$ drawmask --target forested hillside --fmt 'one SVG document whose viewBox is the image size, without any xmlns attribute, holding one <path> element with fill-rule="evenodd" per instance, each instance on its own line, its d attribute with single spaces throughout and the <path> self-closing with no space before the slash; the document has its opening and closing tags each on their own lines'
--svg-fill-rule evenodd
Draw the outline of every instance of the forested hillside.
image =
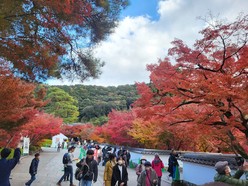
<svg viewBox="0 0 248 186">
<path fill-rule="evenodd" d="M 62 85 L 64 86 L 51 86 L 53 87 L 57 87 L 64 90 L 66 92 L 71 96 L 78 101 L 79 114 L 78 121 L 81 122 L 90 122 L 96 125 L 101 125 L 107 121 L 107 116 L 112 109 L 119 110 L 126 110 L 130 109 L 131 105 L 138 97 L 135 85 L 123 85 L 116 87 L 112 86 L 106 87 L 101 86 L 81 85 L 68 86 Z"/>
</svg>

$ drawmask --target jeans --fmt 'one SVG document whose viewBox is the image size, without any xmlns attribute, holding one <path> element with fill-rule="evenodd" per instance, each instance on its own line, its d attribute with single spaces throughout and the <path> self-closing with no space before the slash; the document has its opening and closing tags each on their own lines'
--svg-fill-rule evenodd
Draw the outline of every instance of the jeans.
<svg viewBox="0 0 248 186">
<path fill-rule="evenodd" d="M 85 180 L 81 179 L 79 183 L 79 186 L 92 186 L 92 181 L 88 180 Z"/>
<path fill-rule="evenodd" d="M 36 179 L 35 174 L 29 174 L 31 175 L 31 179 L 27 182 L 26 181 L 25 185 L 30 186 L 35 179 Z"/>
<path fill-rule="evenodd" d="M 58 182 L 59 183 L 61 183 L 63 179 L 67 177 L 69 174 L 70 180 L 70 184 L 73 184 L 73 167 L 72 166 L 68 166 L 66 167 L 65 168 L 64 175 L 62 176 Z"/>
<path fill-rule="evenodd" d="M 66 173 L 68 174 L 64 177 L 64 181 L 69 181 L 69 173 Z M 66 172 L 66 167 L 64 167 L 64 172 Z"/>
</svg>

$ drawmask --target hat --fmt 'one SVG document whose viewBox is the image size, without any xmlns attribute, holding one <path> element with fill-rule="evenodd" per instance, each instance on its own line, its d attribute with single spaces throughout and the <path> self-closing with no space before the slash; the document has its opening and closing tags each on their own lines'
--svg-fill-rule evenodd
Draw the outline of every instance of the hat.
<svg viewBox="0 0 248 186">
<path fill-rule="evenodd" d="M 150 162 L 148 161 L 146 161 L 144 165 L 145 167 L 149 167 L 152 166 Z"/>
<path fill-rule="evenodd" d="M 145 156 L 143 156 L 139 159 L 142 160 L 146 160 Z"/>
<path fill-rule="evenodd" d="M 10 149 L 6 148 L 4 148 L 1 152 L 1 156 L 2 158 L 6 158 L 10 155 L 11 151 Z"/>
<path fill-rule="evenodd" d="M 227 165 L 228 167 L 228 162 L 226 161 L 220 161 L 216 163 L 215 166 L 215 170 L 220 174 L 224 172 L 226 167 Z"/>
<path fill-rule="evenodd" d="M 94 151 L 90 149 L 87 151 L 87 155 L 94 155 Z"/>
<path fill-rule="evenodd" d="M 68 148 L 68 152 L 76 148 L 74 147 L 76 146 L 72 146 Z"/>
</svg>

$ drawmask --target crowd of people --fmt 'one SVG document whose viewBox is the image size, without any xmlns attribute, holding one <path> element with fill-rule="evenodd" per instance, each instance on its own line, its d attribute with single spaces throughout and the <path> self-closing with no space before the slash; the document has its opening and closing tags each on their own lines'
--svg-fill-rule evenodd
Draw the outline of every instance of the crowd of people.
<svg viewBox="0 0 248 186">
<path fill-rule="evenodd" d="M 107 146 L 102 149 L 99 145 L 89 145 L 83 147 L 86 151 L 85 156 L 81 158 L 74 158 L 73 153 L 76 147 L 71 145 L 68 149 L 68 152 L 63 155 L 64 173 L 57 183 L 58 186 L 60 186 L 62 181 L 66 180 L 70 181 L 70 186 L 76 186 L 73 182 L 74 178 L 79 181 L 79 186 L 90 186 L 98 180 L 98 168 L 100 162 L 103 161 L 104 170 L 103 181 L 105 186 L 127 186 L 129 178 L 127 169 L 131 155 L 129 151 L 121 147 L 118 151 L 114 148 Z M 162 169 L 165 167 L 163 161 L 160 159 L 159 154 L 155 154 L 154 158 L 150 163 L 145 157 L 141 157 L 140 162 L 135 169 L 137 177 L 137 186 L 161 186 Z M 227 161 L 220 161 L 215 164 L 216 175 L 215 176 L 213 185 L 222 183 L 226 185 L 243 186 L 248 186 L 248 163 L 245 161 L 240 164 L 236 173 L 232 177 L 231 170 Z M 11 152 L 10 149 L 5 148 L 1 151 L 0 168 L 0 186 L 10 186 L 9 178 L 11 171 L 16 165 L 20 159 L 21 153 L 20 149 L 16 148 L 12 159 L 7 159 Z M 178 179 L 179 173 L 178 169 L 179 165 L 177 159 L 177 155 L 176 151 L 172 150 L 168 162 L 168 167 L 169 177 L 173 180 Z M 25 184 L 26 186 L 30 186 L 35 179 L 38 169 L 40 154 L 36 153 L 30 165 L 29 171 L 31 178 Z M 73 162 L 77 160 L 76 166 L 77 168 L 74 174 L 73 167 Z M 243 175 L 245 175 L 246 180 L 239 179 Z"/>
<path fill-rule="evenodd" d="M 86 151 L 86 157 L 83 155 L 81 160 L 76 164 L 77 168 L 75 175 L 76 179 L 79 180 L 79 186 L 91 186 L 92 182 L 96 182 L 98 177 L 98 167 L 102 159 L 102 166 L 105 166 L 104 169 L 103 181 L 105 186 L 128 186 L 128 174 L 127 167 L 129 167 L 131 156 L 130 152 L 122 147 L 117 151 L 115 147 L 106 146 L 102 148 L 99 145 L 89 144 L 83 146 L 81 150 Z M 160 159 L 159 154 L 155 154 L 153 161 L 149 162 L 146 158 L 142 157 L 139 164 L 136 166 L 137 184 L 139 186 L 154 186 L 156 185 L 161 186 L 162 169 L 164 168 L 163 161 Z M 72 155 L 74 148 L 72 147 L 68 149 L 69 156 L 69 163 L 63 164 L 66 168 L 64 174 L 56 184 L 60 186 L 64 178 L 69 175 L 70 179 L 74 176 L 71 172 L 71 168 L 67 169 L 74 160 Z M 171 175 L 172 180 L 175 174 L 173 170 L 175 170 L 174 166 L 179 166 L 176 158 L 176 154 L 173 150 L 169 159 L 169 167 L 172 166 L 171 169 L 172 170 Z M 74 186 L 73 182 L 70 180 L 70 186 Z"/>
</svg>

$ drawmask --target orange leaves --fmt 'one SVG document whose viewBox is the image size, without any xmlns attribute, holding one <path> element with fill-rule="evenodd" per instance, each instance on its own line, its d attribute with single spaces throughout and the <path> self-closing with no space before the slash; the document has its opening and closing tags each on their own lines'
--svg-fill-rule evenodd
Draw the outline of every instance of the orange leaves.
<svg viewBox="0 0 248 186">
<path fill-rule="evenodd" d="M 17 126 L 22 124 L 29 119 L 32 115 L 33 114 L 37 112 L 38 111 L 35 111 L 36 102 L 31 100 L 34 100 L 34 96 L 33 93 L 35 86 L 32 84 L 27 83 L 19 79 L 15 78 L 11 75 L 7 76 L 0 76 L 0 87 L 1 85 L 0 97 L 4 99 L 0 99 L 0 128 L 5 129 L 10 129 Z"/>
<path fill-rule="evenodd" d="M 43 100 L 45 95 L 45 91 L 43 88 L 39 88 L 35 89 L 35 84 L 27 83 L 17 78 L 13 77 L 10 72 L 6 71 L 1 68 L 0 85 L 1 87 L 0 96 L 2 99 L 0 101 L 0 135 L 2 139 L 6 139 L 2 145 L 6 145 L 11 138 L 10 147 L 15 146 L 19 142 L 21 135 L 31 137 L 34 143 L 45 136 L 51 134 L 58 133 L 60 129 L 58 123 L 62 124 L 62 120 L 53 118 L 53 116 L 41 113 L 40 113 L 38 109 L 47 103 Z M 37 93 L 37 98 L 35 94 L 35 93 Z"/>
<path fill-rule="evenodd" d="M 0 101 L 0 129 L 6 130 L 8 131 L 15 130 L 29 121 L 39 112 L 37 109 L 45 105 L 47 101 L 43 101 L 45 94 L 43 88 L 39 88 L 35 89 L 36 88 L 34 84 L 28 83 L 19 79 L 14 77 L 10 72 L 3 68 L 0 68 L 1 73 L 0 80 L 1 91 L 0 92 L 0 97 L 2 98 Z M 35 92 L 38 96 L 36 97 Z"/>
<path fill-rule="evenodd" d="M 147 127 L 147 122 L 152 126 L 155 120 L 160 134 L 156 135 L 171 142 L 166 146 L 174 144 L 174 148 L 178 147 L 189 150 L 208 150 L 215 149 L 214 145 L 217 145 L 223 139 L 228 138 L 227 133 L 230 132 L 239 139 L 240 143 L 235 143 L 236 147 L 242 143 L 244 149 L 248 155 L 247 147 L 243 144 L 247 143 L 248 134 L 247 121 L 244 116 L 248 113 L 248 81 L 247 75 L 248 61 L 243 59 L 248 53 L 248 48 L 247 46 L 248 38 L 244 37 L 248 33 L 247 20 L 247 15 L 230 24 L 220 24 L 213 28 L 210 26 L 201 32 L 204 37 L 200 40 L 196 41 L 194 48 L 190 48 L 180 40 L 175 40 L 173 48 L 169 50 L 169 55 L 175 58 L 176 64 L 172 65 L 167 57 L 164 61 L 159 61 L 159 65 L 151 65 L 147 67 L 151 73 L 150 78 L 152 83 L 148 85 L 142 84 L 138 84 L 138 88 L 140 97 L 134 105 L 133 111 L 138 117 L 133 121 L 140 121 L 134 124 L 138 133 L 136 137 L 143 141 L 146 139 L 156 141 L 156 136 L 154 131 L 147 134 L 143 131 L 144 137 L 140 132 L 142 127 Z M 169 132 L 173 135 L 169 139 L 165 137 Z M 225 145 L 231 145 L 229 140 Z M 131 132 L 134 137 L 136 132 Z M 190 140 L 191 136 L 195 141 Z M 151 138 L 155 135 L 155 139 Z"/>
<path fill-rule="evenodd" d="M 103 39 L 111 32 L 112 28 L 116 26 L 116 23 L 119 13 L 124 6 L 123 3 L 127 0 L 120 0 L 112 2 L 108 4 L 109 1 L 101 1 L 101 2 L 78 0 L 36 0 L 22 1 L 12 0 L 11 3 L 7 0 L 1 0 L 1 13 L 0 20 L 2 24 L 0 26 L 0 44 L 1 58 L 11 63 L 11 70 L 18 76 L 30 81 L 35 81 L 42 82 L 50 77 L 60 77 L 65 74 L 68 77 L 82 78 L 83 81 L 88 77 L 98 77 L 102 63 L 94 58 L 88 53 L 81 49 L 87 46 L 92 46 Z M 88 58 L 87 65 L 84 60 L 80 59 L 80 55 Z"/>
<path fill-rule="evenodd" d="M 145 121 L 141 119 L 135 119 L 132 124 L 131 128 L 128 133 L 130 135 L 136 140 L 143 145 L 148 148 L 155 148 L 158 143 L 159 143 L 159 139 L 157 138 L 160 132 L 159 127 L 156 122 L 146 121 Z"/>
</svg>

